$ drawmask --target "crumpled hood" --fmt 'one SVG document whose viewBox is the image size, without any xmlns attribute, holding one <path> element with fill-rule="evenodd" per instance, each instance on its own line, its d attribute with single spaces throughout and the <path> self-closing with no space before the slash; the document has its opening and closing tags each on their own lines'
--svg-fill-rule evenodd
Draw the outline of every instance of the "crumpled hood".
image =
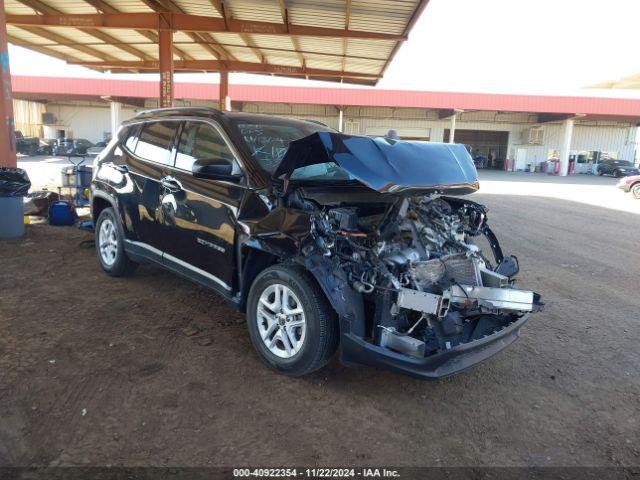
<svg viewBox="0 0 640 480">
<path fill-rule="evenodd" d="M 471 193 L 479 188 L 477 173 L 472 159 L 464 145 L 410 141 L 398 141 L 389 139 L 347 135 L 331 132 L 318 132 L 291 143 L 283 159 L 274 173 L 275 179 L 290 174 L 298 168 L 321 163 L 334 162 L 363 184 L 379 192 L 426 191 L 445 191 L 456 194 Z"/>
</svg>

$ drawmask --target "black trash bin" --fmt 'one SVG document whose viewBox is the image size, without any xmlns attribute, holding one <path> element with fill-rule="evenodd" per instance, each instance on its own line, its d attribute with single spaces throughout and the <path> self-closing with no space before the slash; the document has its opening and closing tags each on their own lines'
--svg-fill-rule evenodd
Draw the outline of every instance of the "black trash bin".
<svg viewBox="0 0 640 480">
<path fill-rule="evenodd" d="M 23 198 L 27 194 L 31 184 L 27 174 L 23 169 L 3 167 L 0 167 L 0 238 L 11 238 L 24 235 Z"/>
</svg>

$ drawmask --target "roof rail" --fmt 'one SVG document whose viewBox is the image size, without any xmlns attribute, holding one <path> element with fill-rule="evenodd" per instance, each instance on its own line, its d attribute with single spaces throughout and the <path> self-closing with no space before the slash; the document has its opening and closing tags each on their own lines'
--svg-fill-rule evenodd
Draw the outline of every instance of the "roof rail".
<svg viewBox="0 0 640 480">
<path fill-rule="evenodd" d="M 317 124 L 323 126 L 330 128 L 327 124 L 321 121 L 313 119 L 298 118 L 299 120 L 304 121 L 311 123 Z"/>
<path fill-rule="evenodd" d="M 144 110 L 138 113 L 136 117 L 157 113 L 161 113 L 165 112 L 168 113 L 173 111 L 174 112 L 201 110 L 209 112 L 213 112 L 220 113 L 221 111 L 217 109 L 211 107 L 191 106 L 184 106 L 180 107 L 171 107 L 157 108 Z"/>
</svg>

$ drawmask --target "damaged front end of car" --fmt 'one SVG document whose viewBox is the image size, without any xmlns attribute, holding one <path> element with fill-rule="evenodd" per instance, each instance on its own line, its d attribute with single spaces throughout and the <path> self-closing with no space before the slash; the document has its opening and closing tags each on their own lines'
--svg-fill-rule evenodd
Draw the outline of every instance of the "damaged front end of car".
<svg viewBox="0 0 640 480">
<path fill-rule="evenodd" d="M 346 364 L 363 364 L 388 368 L 423 378 L 440 378 L 457 373 L 493 355 L 515 341 L 529 314 L 541 309 L 540 297 L 533 292 L 514 288 L 519 267 L 517 257 L 504 255 L 494 234 L 487 224 L 487 209 L 480 204 L 443 193 L 463 194 L 475 191 L 478 185 L 475 168 L 464 147 L 414 142 L 396 142 L 326 133 L 293 142 L 277 174 L 285 178 L 280 193 L 281 208 L 308 216 L 309 233 L 300 239 L 294 259 L 314 275 L 340 318 L 341 338 L 341 360 Z M 332 161 L 366 187 L 366 195 L 345 195 L 339 190 L 332 193 L 296 184 L 288 179 L 296 167 Z"/>
</svg>

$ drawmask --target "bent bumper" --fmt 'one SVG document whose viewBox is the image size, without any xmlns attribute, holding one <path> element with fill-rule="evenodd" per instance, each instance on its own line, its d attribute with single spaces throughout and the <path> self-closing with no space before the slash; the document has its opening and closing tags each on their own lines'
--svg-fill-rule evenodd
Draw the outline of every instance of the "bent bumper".
<svg viewBox="0 0 640 480">
<path fill-rule="evenodd" d="M 507 347 L 520 337 L 520 329 L 528 319 L 529 314 L 525 314 L 522 318 L 490 336 L 465 344 L 459 345 L 441 353 L 427 357 L 419 358 L 395 352 L 367 342 L 363 339 L 349 332 L 344 332 L 341 336 L 341 362 L 346 365 L 359 364 L 383 368 L 423 379 L 434 380 L 457 374 L 491 357 Z"/>
</svg>

